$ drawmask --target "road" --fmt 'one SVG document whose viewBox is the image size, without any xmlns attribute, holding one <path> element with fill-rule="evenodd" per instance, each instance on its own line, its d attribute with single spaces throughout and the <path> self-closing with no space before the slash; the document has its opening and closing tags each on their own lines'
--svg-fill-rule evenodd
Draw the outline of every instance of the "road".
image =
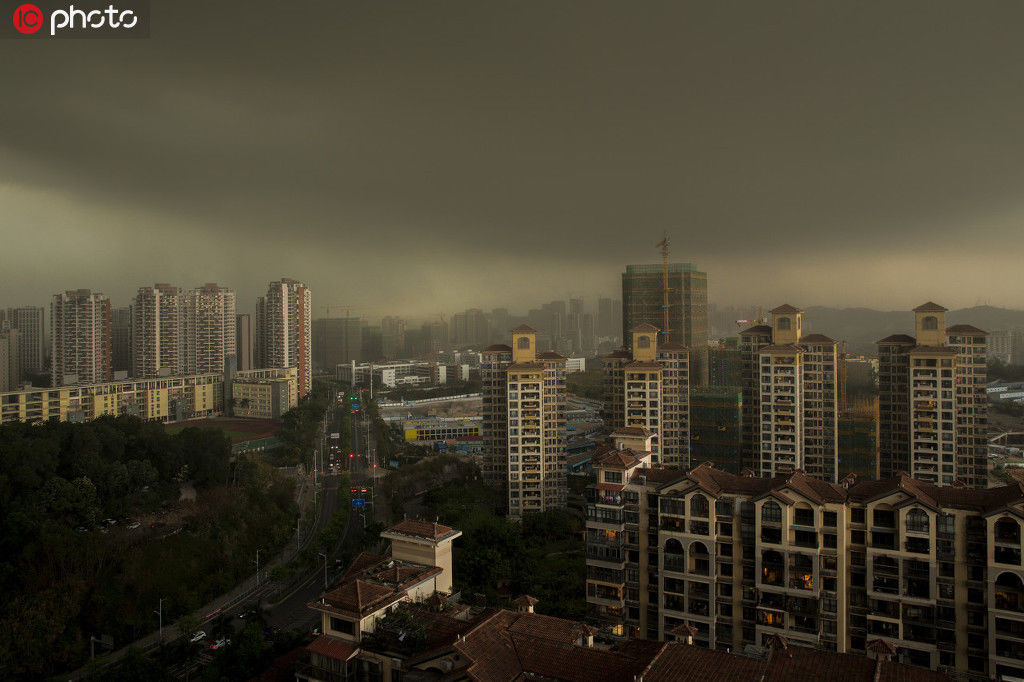
<svg viewBox="0 0 1024 682">
<path fill-rule="evenodd" d="M 293 541 L 286 550 L 259 566 L 259 574 L 255 573 L 230 591 L 215 598 L 192 614 L 203 626 L 223 613 L 235 616 L 244 611 L 251 604 L 278 590 L 278 586 L 267 580 L 266 576 L 276 567 L 292 559 L 299 550 L 298 543 L 304 548 L 323 528 L 337 509 L 338 503 L 338 475 L 325 475 L 319 479 L 318 484 L 322 493 L 315 522 L 311 529 L 302 529 L 298 542 Z M 148 653 L 157 648 L 162 641 L 169 642 L 183 635 L 176 623 L 165 623 L 162 632 L 158 630 L 108 654 L 102 667 L 106 667 L 118 661 L 134 648 Z M 293 596 L 272 608 L 276 611 L 282 609 L 280 618 L 274 613 L 276 620 L 270 619 L 273 625 L 278 622 L 295 623 L 302 627 L 307 622 L 294 607 L 299 597 Z M 90 672 L 94 674 L 100 669 L 90 670 L 87 665 L 77 670 L 60 677 L 76 681 Z M 344 412 L 332 404 L 331 415 L 327 420 L 334 427 Z M 350 517 L 345 539 L 351 536 L 354 514 Z M 321 588 L 322 584 L 311 580 L 309 584 Z M 303 609 L 311 598 L 302 602 Z M 298 491 L 298 497 L 302 500 L 302 491 Z M 344 415 L 352 418 L 345 410 Z"/>
<path fill-rule="evenodd" d="M 300 629 L 311 629 L 319 625 L 319 614 L 306 607 L 308 603 L 318 598 L 325 588 L 323 565 L 315 571 L 280 602 L 265 606 L 268 623 L 283 630 Z M 350 462 L 350 481 L 353 486 L 362 485 L 367 479 L 366 473 L 368 453 L 364 453 L 363 447 L 366 439 L 360 431 L 361 413 L 347 413 L 350 423 L 351 453 L 367 454 L 367 457 L 348 458 L 346 453 L 339 453 L 339 457 Z M 327 583 L 331 584 L 348 567 L 335 565 L 341 547 L 356 536 L 363 528 L 365 508 L 353 508 L 345 532 L 336 547 L 329 554 L 327 560 Z M 337 430 L 338 423 L 332 423 L 331 430 Z M 335 496 L 338 488 L 335 484 Z M 343 415 L 335 415 L 340 419 Z"/>
</svg>

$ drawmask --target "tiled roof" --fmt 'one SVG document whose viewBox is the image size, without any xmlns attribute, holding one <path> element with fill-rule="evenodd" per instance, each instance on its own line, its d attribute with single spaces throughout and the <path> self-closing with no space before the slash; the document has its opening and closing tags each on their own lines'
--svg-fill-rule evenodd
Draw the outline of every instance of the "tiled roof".
<svg viewBox="0 0 1024 682">
<path fill-rule="evenodd" d="M 315 639 L 306 647 L 306 651 L 337 660 L 343 661 L 347 661 L 357 652 L 359 647 L 355 645 L 336 638 L 320 635 Z"/>
<path fill-rule="evenodd" d="M 947 308 L 930 301 L 925 303 L 914 308 L 912 312 L 946 312 Z"/>
<path fill-rule="evenodd" d="M 783 304 L 769 311 L 774 314 L 793 314 L 802 312 L 801 310 L 789 304 Z"/>
<path fill-rule="evenodd" d="M 558 353 L 551 351 L 545 351 L 537 354 L 537 359 L 560 360 L 565 360 L 566 358 Z"/>
<path fill-rule="evenodd" d="M 609 447 L 605 447 L 594 452 L 591 459 L 592 465 L 603 467 L 613 467 L 625 469 L 635 465 L 639 463 L 639 459 L 632 449 L 620 449 Z"/>
<path fill-rule="evenodd" d="M 755 325 L 739 333 L 740 336 L 755 335 L 770 335 L 772 331 L 771 327 L 767 325 Z"/>
<path fill-rule="evenodd" d="M 620 427 L 614 430 L 611 434 L 613 436 L 617 435 L 630 436 L 637 436 L 646 437 L 651 435 L 651 431 L 641 426 L 630 426 L 626 427 Z"/>
<path fill-rule="evenodd" d="M 355 557 L 343 576 L 344 581 L 370 568 L 386 561 L 386 557 L 368 552 L 362 552 Z"/>
<path fill-rule="evenodd" d="M 529 595 L 524 594 L 512 601 L 517 605 L 520 606 L 535 606 L 539 601 L 539 600 Z"/>
<path fill-rule="evenodd" d="M 759 680 L 764 666 L 762 661 L 702 647 L 676 643 L 668 643 L 645 671 L 643 676 L 644 682 L 731 682 L 735 680 Z"/>
<path fill-rule="evenodd" d="M 899 344 L 912 345 L 916 344 L 916 340 L 914 337 L 904 334 L 893 334 L 882 339 L 876 342 L 878 344 Z"/>
<path fill-rule="evenodd" d="M 393 588 L 368 582 L 361 579 L 356 579 L 341 584 L 323 595 L 323 601 L 328 605 L 346 613 L 361 615 L 368 611 L 379 608 L 401 597 Z"/>
<path fill-rule="evenodd" d="M 630 331 L 631 333 L 636 332 L 656 332 L 660 331 L 658 327 L 648 323 L 641 323 L 634 326 Z"/>
<path fill-rule="evenodd" d="M 440 539 L 454 532 L 452 528 L 441 524 L 418 520 L 406 519 L 391 527 L 388 532 L 434 540 Z"/>
<path fill-rule="evenodd" d="M 794 344 L 775 344 L 761 347 L 758 352 L 799 352 L 803 350 L 800 347 Z"/>
<path fill-rule="evenodd" d="M 969 324 L 958 324 L 948 327 L 946 330 L 947 334 L 962 334 L 987 335 L 987 332 Z"/>
<path fill-rule="evenodd" d="M 494 344 L 487 347 L 481 352 L 512 352 L 512 348 L 510 346 L 502 344 Z"/>
<path fill-rule="evenodd" d="M 511 330 L 512 333 L 536 333 L 536 330 L 529 326 L 530 325 L 522 324 Z"/>
<path fill-rule="evenodd" d="M 822 334 L 810 334 L 805 336 L 801 337 L 800 342 L 801 344 L 808 343 L 836 343 L 836 341 L 830 337 Z"/>
</svg>

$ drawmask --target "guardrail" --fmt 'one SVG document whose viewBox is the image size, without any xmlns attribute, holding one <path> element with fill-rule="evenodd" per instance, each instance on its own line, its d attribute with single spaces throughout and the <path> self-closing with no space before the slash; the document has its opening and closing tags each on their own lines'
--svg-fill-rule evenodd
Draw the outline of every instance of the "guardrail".
<svg viewBox="0 0 1024 682">
<path fill-rule="evenodd" d="M 482 393 L 473 393 L 469 394 L 463 394 L 451 396 L 447 396 L 415 400 L 391 402 L 378 401 L 378 408 L 397 407 L 458 400 L 463 399 L 469 399 L 482 397 Z"/>
</svg>

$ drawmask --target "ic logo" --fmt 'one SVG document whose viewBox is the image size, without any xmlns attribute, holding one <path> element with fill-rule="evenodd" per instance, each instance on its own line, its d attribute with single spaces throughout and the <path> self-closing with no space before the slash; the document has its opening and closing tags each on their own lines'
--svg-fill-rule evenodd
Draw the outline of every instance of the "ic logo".
<svg viewBox="0 0 1024 682">
<path fill-rule="evenodd" d="M 43 26 L 45 19 L 41 10 L 36 6 L 32 4 L 21 4 L 15 11 L 13 17 L 13 22 L 16 30 L 23 34 L 32 34 L 36 32 Z"/>
</svg>

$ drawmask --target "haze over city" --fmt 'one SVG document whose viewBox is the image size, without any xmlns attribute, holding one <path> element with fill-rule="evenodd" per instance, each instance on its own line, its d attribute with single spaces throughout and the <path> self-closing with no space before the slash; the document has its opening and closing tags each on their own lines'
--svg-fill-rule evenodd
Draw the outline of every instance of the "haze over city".
<svg viewBox="0 0 1024 682">
<path fill-rule="evenodd" d="M 156 4 L 150 40 L 0 43 L 0 73 L 9 95 L 0 114 L 4 306 L 39 301 L 66 287 L 90 287 L 124 300 L 142 283 L 219 281 L 238 290 L 240 308 L 248 310 L 271 272 L 302 278 L 322 302 L 349 304 L 365 316 L 497 306 L 572 294 L 609 295 L 617 291 L 621 263 L 657 261 L 653 245 L 667 229 L 674 238 L 673 260 L 694 262 L 709 273 L 709 299 L 720 305 L 794 300 L 804 304 L 904 309 L 931 298 L 955 308 L 977 304 L 1024 307 L 1017 249 L 1001 247 L 1020 235 L 1024 173 L 1024 100 L 1015 72 L 1024 57 L 1020 3 L 794 3 L 732 7 L 646 2 L 642 12 L 618 3 L 588 3 L 585 9 L 532 2 L 509 7 L 467 2 L 444 6 L 331 3 L 245 4 L 178 2 Z"/>
</svg>

